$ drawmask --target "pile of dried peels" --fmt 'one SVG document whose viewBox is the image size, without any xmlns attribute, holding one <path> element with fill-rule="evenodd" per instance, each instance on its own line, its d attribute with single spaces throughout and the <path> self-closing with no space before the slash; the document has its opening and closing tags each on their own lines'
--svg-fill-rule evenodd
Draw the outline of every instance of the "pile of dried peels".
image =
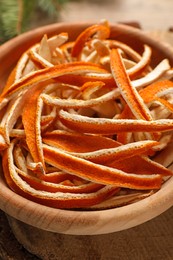
<svg viewBox="0 0 173 260">
<path fill-rule="evenodd" d="M 0 145 L 5 179 L 10 188 L 25 198 L 45 205 L 57 208 L 75 209 L 79 208 L 88 210 L 110 208 L 125 205 L 149 196 L 159 189 L 167 178 L 173 174 L 170 170 L 153 160 L 155 154 L 166 148 L 172 140 L 173 131 L 173 71 L 167 59 L 162 60 L 155 68 L 151 67 L 152 48 L 145 44 L 141 55 L 128 45 L 115 39 L 110 39 L 110 28 L 108 21 L 87 27 L 73 42 L 68 40 L 68 34 L 64 32 L 49 38 L 45 35 L 40 42 L 24 52 L 11 73 L 0 97 Z"/>
</svg>

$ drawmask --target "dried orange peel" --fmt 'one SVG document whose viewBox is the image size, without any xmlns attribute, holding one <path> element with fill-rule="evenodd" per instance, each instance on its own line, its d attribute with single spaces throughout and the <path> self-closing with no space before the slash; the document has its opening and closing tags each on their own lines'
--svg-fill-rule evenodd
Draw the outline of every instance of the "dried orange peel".
<svg viewBox="0 0 173 260">
<path fill-rule="evenodd" d="M 151 67 L 152 48 L 145 44 L 143 48 L 143 53 L 139 53 L 127 44 L 114 39 L 110 39 L 110 27 L 107 21 L 87 28 L 72 42 L 68 40 L 68 35 L 65 31 L 50 38 L 44 35 L 42 40 L 24 53 L 11 73 L 0 96 L 0 146 L 4 175 L 7 183 L 12 190 L 28 199 L 51 207 L 69 209 L 105 209 L 129 204 L 149 196 L 161 188 L 167 177 L 173 176 L 173 172 L 158 162 L 154 161 L 154 155 L 167 147 L 172 140 L 173 132 L 173 121 L 172 117 L 173 109 L 173 76 L 172 69 L 167 59 L 162 60 L 156 67 Z"/>
</svg>

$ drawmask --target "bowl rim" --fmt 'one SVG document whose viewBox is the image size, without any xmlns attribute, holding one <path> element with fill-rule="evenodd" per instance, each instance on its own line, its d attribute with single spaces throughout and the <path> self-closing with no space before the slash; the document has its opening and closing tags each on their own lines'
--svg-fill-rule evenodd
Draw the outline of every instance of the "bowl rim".
<svg viewBox="0 0 173 260">
<path fill-rule="evenodd" d="M 173 191 L 168 188 L 173 186 L 173 177 L 163 184 L 162 188 L 158 191 L 150 196 L 139 201 L 128 205 L 117 208 L 95 211 L 79 211 L 60 209 L 53 208 L 36 203 L 20 196 L 8 188 L 2 177 L 0 177 L 0 208 L 8 215 L 25 223 L 40 229 L 57 233 L 76 235 L 95 235 L 111 233 L 128 229 L 146 222 L 158 216 L 172 206 L 173 202 Z"/>
<path fill-rule="evenodd" d="M 165 211 L 173 205 L 173 190 L 166 188 L 173 185 L 173 176 L 163 185 L 161 189 L 152 195 L 135 203 L 118 208 L 94 211 L 80 211 L 57 209 L 42 205 L 26 199 L 17 194 L 7 187 L 3 177 L 0 175 L 0 209 L 4 211 L 7 214 L 21 221 L 40 229 L 58 233 L 77 235 L 91 235 L 111 233 L 119 231 L 133 227 L 152 219 Z M 55 34 L 57 30 L 68 28 L 76 28 L 81 30 L 95 23 L 92 22 L 76 22 L 74 23 L 59 23 L 43 26 L 22 34 L 12 39 L 0 46 L 0 64 L 8 54 L 9 56 L 9 50 L 13 51 L 12 44 L 16 49 L 16 46 L 21 46 L 22 43 L 27 41 L 35 35 L 37 35 L 33 42 L 37 41 L 36 39 L 41 38 L 46 32 L 49 36 Z M 164 50 L 165 56 L 170 57 L 171 55 L 173 63 L 173 48 L 167 43 L 163 42 L 159 42 L 148 35 L 145 31 L 123 24 L 116 23 L 111 25 L 111 29 L 117 30 L 120 34 L 123 30 L 123 34 L 138 35 L 142 41 L 145 41 L 152 46 L 157 45 L 158 50 Z"/>
</svg>

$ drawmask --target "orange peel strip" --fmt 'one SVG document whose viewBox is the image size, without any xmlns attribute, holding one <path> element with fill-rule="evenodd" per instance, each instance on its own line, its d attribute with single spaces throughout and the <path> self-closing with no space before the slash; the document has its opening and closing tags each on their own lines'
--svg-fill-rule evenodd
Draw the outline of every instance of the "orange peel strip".
<svg viewBox="0 0 173 260">
<path fill-rule="evenodd" d="M 153 191 L 149 191 L 151 192 L 142 193 L 138 192 L 138 193 L 114 196 L 96 205 L 90 207 L 89 209 L 92 210 L 97 210 L 110 209 L 112 208 L 124 206 L 141 200 L 142 199 L 146 198 L 152 195 L 153 193 Z"/>
<path fill-rule="evenodd" d="M 80 207 L 80 208 L 97 204 L 116 193 L 120 189 L 115 187 L 110 186 L 106 186 L 99 190 L 95 192 L 87 194 L 88 193 L 78 193 L 72 194 L 74 193 L 54 192 L 55 193 L 43 191 L 45 192 L 40 191 L 33 188 L 23 180 L 17 172 L 14 163 L 12 153 L 13 153 L 14 143 L 11 143 L 9 147 L 6 150 L 4 154 L 2 163 L 3 163 L 4 174 L 7 182 L 10 187 L 16 192 L 22 196 L 39 203 L 49 206 L 57 208 L 76 208 Z"/>
<path fill-rule="evenodd" d="M 88 40 L 90 37 L 99 32 L 99 36 L 98 34 L 99 39 L 104 39 L 108 38 L 110 34 L 110 30 L 109 26 L 98 24 L 96 24 L 84 30 L 77 38 L 71 52 L 72 57 L 78 57 L 80 54 L 85 44 Z"/>
<path fill-rule="evenodd" d="M 47 135 L 47 138 L 43 138 L 43 142 L 47 144 L 55 146 L 57 148 L 63 149 L 71 154 L 80 158 L 86 159 L 90 161 L 102 164 L 104 164 L 110 161 L 124 160 L 127 158 L 132 157 L 138 154 L 146 154 L 149 149 L 158 144 L 158 142 L 152 141 L 141 141 L 124 145 L 119 144 L 115 143 L 117 147 L 106 148 L 96 149 L 96 147 L 94 151 L 90 151 L 84 152 L 85 149 L 87 150 L 88 143 L 87 142 L 86 148 L 84 147 L 82 152 L 79 151 L 81 150 L 75 150 L 76 145 L 74 144 L 79 140 L 77 136 L 72 138 L 73 139 L 73 143 L 71 142 L 70 141 L 68 145 L 68 140 L 66 140 L 65 145 L 66 146 L 62 146 L 62 144 L 61 139 L 58 144 L 58 138 L 50 134 L 51 135 Z M 83 136 L 84 137 L 83 139 L 87 138 Z M 50 137 L 54 137 L 55 138 L 50 138 Z M 111 143 L 114 144 L 114 142 Z M 94 137 L 93 140 L 94 142 Z"/>
<path fill-rule="evenodd" d="M 13 128 L 18 118 L 19 117 L 22 110 L 27 99 L 27 95 L 25 94 L 24 94 L 20 96 L 15 100 L 12 100 L 7 109 L 4 115 L 4 117 L 1 122 L 2 125 L 4 120 L 4 137 L 6 141 L 7 145 L 8 144 L 10 143 L 10 139 L 11 131 Z"/>
<path fill-rule="evenodd" d="M 153 102 L 155 100 L 157 100 L 163 103 L 165 107 L 170 108 L 168 109 L 172 112 L 170 104 L 162 99 L 159 99 L 157 98 L 163 95 L 168 94 L 173 90 L 173 82 L 169 80 L 160 80 L 162 81 L 155 82 L 145 88 L 140 90 L 139 93 L 142 98 L 146 104 Z M 119 118 L 123 119 L 127 118 L 131 118 L 131 114 L 130 109 L 126 106 L 123 111 L 119 117 Z M 119 133 L 117 138 L 119 142 L 124 143 L 124 144 L 127 143 L 127 133 Z M 157 140 L 157 137 L 156 138 Z"/>
<path fill-rule="evenodd" d="M 131 79 L 133 76 L 133 78 L 140 75 L 140 74 L 149 64 L 152 52 L 150 47 L 148 45 L 144 45 L 144 50 L 141 60 L 131 68 L 127 70 L 127 73 Z"/>
<path fill-rule="evenodd" d="M 139 91 L 139 92 L 141 96 L 145 102 L 146 103 L 152 102 L 156 97 L 161 97 L 163 95 L 167 94 L 171 91 L 173 90 L 173 82 L 169 80 L 163 80 L 154 83 Z"/>
<path fill-rule="evenodd" d="M 97 134 L 115 134 L 121 132 L 163 132 L 173 130 L 173 120 L 171 119 L 164 119 L 148 121 L 144 120 L 122 119 L 110 119 L 102 118 L 96 119 L 98 118 L 92 118 L 75 114 L 72 114 L 62 110 L 59 113 L 59 118 L 62 123 L 69 128 L 79 132 Z"/>
<path fill-rule="evenodd" d="M 117 170 L 112 168 L 101 165 L 96 164 L 80 158 L 75 157 L 55 148 L 43 144 L 43 149 L 44 153 L 45 161 L 53 166 L 66 171 L 71 174 L 79 176 L 87 180 L 106 185 L 113 185 L 113 186 L 130 188 L 139 189 L 156 189 L 160 187 L 162 179 L 160 175 L 151 175 L 148 177 L 145 175 L 128 174 L 122 171 Z M 59 160 L 55 160 L 58 156 Z"/>
<path fill-rule="evenodd" d="M 162 106 L 163 104 L 165 108 L 166 107 L 172 114 L 173 112 L 173 104 L 166 100 L 162 98 L 155 98 L 155 100 L 162 104 Z"/>
<path fill-rule="evenodd" d="M 69 152 L 77 152 L 82 153 L 95 151 L 101 149 L 114 148 L 120 146 L 121 144 L 114 140 L 110 138 L 102 136 L 82 134 L 76 133 L 72 133 L 65 131 L 60 130 L 56 130 L 54 131 L 45 133 L 43 136 L 43 142 L 50 145 L 51 146 L 59 147 L 60 149 L 65 150 Z"/>
<path fill-rule="evenodd" d="M 29 58 L 28 54 L 25 52 L 21 57 L 17 63 L 17 64 L 10 74 L 10 76 L 9 76 L 6 84 L 3 89 L 2 93 L 6 92 L 8 88 L 9 89 L 13 83 L 17 81 L 22 77 L 22 73 L 26 65 Z"/>
<path fill-rule="evenodd" d="M 95 192 L 104 187 L 102 186 L 104 185 L 91 182 L 90 182 L 86 184 L 75 186 L 76 185 L 69 186 L 68 184 L 68 186 L 61 183 L 53 183 L 42 180 L 41 180 L 38 178 L 30 175 L 25 172 L 18 169 L 16 170 L 23 180 L 27 182 L 31 187 L 37 190 L 47 191 L 53 193 L 57 192 L 70 193 L 90 193 Z"/>
<path fill-rule="evenodd" d="M 27 165 L 26 164 L 26 160 L 22 150 L 22 147 L 18 144 L 16 145 L 15 146 L 13 152 L 13 156 L 15 163 L 16 167 L 20 170 L 26 173 L 28 173 Z"/>
<path fill-rule="evenodd" d="M 53 64 L 48 61 L 41 56 L 36 52 L 34 50 L 30 50 L 30 54 L 29 52 L 30 58 L 39 69 L 41 69 L 49 67 L 53 67 Z"/>
<path fill-rule="evenodd" d="M 113 76 L 118 87 L 121 93 L 121 94 L 127 103 L 135 117 L 138 119 L 152 120 L 152 118 L 149 111 L 145 105 L 139 94 L 135 88 L 131 85 L 130 81 L 126 72 L 120 55 L 118 50 L 114 48 L 111 52 L 110 56 L 111 62 L 111 68 Z"/>
<path fill-rule="evenodd" d="M 168 60 L 166 59 L 164 59 L 150 72 L 145 76 L 141 78 L 134 80 L 132 80 L 131 85 L 132 83 L 133 87 L 138 88 L 136 89 L 144 87 L 162 78 L 170 69 L 171 68 Z"/>
<path fill-rule="evenodd" d="M 86 83 L 91 82 L 100 81 L 104 83 L 106 85 L 104 86 L 110 88 L 115 88 L 116 86 L 116 84 L 111 74 L 110 75 L 108 74 L 106 78 L 105 75 L 101 74 L 96 74 L 92 75 L 87 74 L 85 75 L 71 75 L 73 74 L 66 76 L 61 76 L 57 79 L 62 82 L 68 84 L 73 84 L 77 86 L 80 86 Z"/>
<path fill-rule="evenodd" d="M 35 71 L 23 77 L 15 83 L 1 95 L 1 98 L 3 98 L 13 94 L 17 93 L 25 88 L 25 87 L 38 83 L 51 79 L 66 75 L 73 74 L 80 74 L 90 72 L 103 73 L 107 73 L 107 71 L 103 69 L 99 66 L 94 64 L 83 62 L 74 62 L 72 63 L 56 65 L 54 67 L 46 68 L 41 70 Z"/>
<path fill-rule="evenodd" d="M 71 154 L 80 158 L 83 158 L 96 163 L 103 164 L 113 161 L 119 161 L 124 160 L 125 162 L 126 158 L 128 158 L 132 157 L 136 155 L 147 154 L 148 151 L 154 146 L 158 144 L 158 142 L 152 141 L 139 141 L 137 142 L 128 144 L 119 146 L 120 147 L 105 149 L 98 150 L 94 152 L 82 153 L 74 153 L 76 152 L 71 153 Z"/>
<path fill-rule="evenodd" d="M 126 158 L 126 160 L 112 162 L 108 164 L 109 166 L 114 168 L 119 169 L 128 173 L 132 173 L 131 172 L 138 174 L 144 174 L 148 175 L 153 174 L 159 174 L 163 176 L 172 176 L 173 174 L 173 172 L 159 163 L 156 162 L 152 160 L 146 156 L 138 156 L 139 155 L 130 158 Z M 141 166 L 142 164 L 142 168 Z"/>
<path fill-rule="evenodd" d="M 111 48 L 110 49 L 120 48 L 119 49 L 123 50 L 123 52 L 125 52 L 130 58 L 136 62 L 139 62 L 141 59 L 142 58 L 140 54 L 128 45 L 125 43 L 115 40 L 116 39 L 112 40 L 109 39 L 104 41 L 107 43 L 109 44 L 107 45 Z"/>
<path fill-rule="evenodd" d="M 119 91 L 116 89 L 113 90 L 97 98 L 93 99 L 86 100 L 74 99 L 63 99 L 52 97 L 51 96 L 46 94 L 42 94 L 41 97 L 46 104 L 63 108 L 78 108 L 87 107 L 91 107 L 95 106 L 99 104 L 99 105 L 114 99 L 119 96 Z"/>
<path fill-rule="evenodd" d="M 26 136 L 26 142 L 33 158 L 35 163 L 41 163 L 43 167 L 44 168 L 45 168 L 44 157 L 43 158 L 42 145 L 41 134 L 40 123 L 41 115 L 42 105 L 40 101 L 42 101 L 39 97 L 40 94 L 45 86 L 45 84 L 38 84 L 30 90 L 27 94 L 31 96 L 27 103 L 25 104 L 22 115 L 22 121 L 23 123 Z"/>
</svg>

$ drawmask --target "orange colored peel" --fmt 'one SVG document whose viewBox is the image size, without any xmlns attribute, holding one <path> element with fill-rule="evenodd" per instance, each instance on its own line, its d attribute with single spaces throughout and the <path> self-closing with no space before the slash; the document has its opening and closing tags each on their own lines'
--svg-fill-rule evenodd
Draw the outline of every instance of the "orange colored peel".
<svg viewBox="0 0 173 260">
<path fill-rule="evenodd" d="M 85 44 L 89 39 L 92 36 L 96 33 L 100 34 L 99 35 L 98 37 L 103 40 L 104 39 L 108 38 L 110 33 L 110 29 L 108 25 L 104 25 L 98 24 L 99 25 L 94 25 L 86 29 L 80 34 L 76 40 L 72 50 L 72 56 L 74 57 L 78 57 L 82 50 Z"/>
<path fill-rule="evenodd" d="M 127 44 L 110 38 L 110 28 L 108 23 L 104 22 L 85 29 L 73 42 L 68 41 L 68 33 L 61 33 L 50 38 L 45 35 L 41 41 L 23 53 L 11 74 L 0 96 L 0 146 L 4 175 L 7 183 L 12 190 L 26 198 L 45 205 L 57 208 L 105 209 L 129 204 L 149 196 L 162 187 L 166 177 L 172 176 L 173 172 L 154 160 L 154 156 L 168 146 L 172 139 L 173 124 L 172 115 L 173 111 L 172 96 L 173 85 L 172 80 L 173 74 L 168 59 L 162 60 L 156 67 L 152 68 L 150 63 L 152 58 L 152 47 L 144 45 L 144 52 L 140 54 Z"/>
<path fill-rule="evenodd" d="M 121 57 L 118 51 L 118 49 L 113 49 L 110 55 L 112 73 L 116 82 L 118 87 L 119 87 L 121 94 L 130 108 L 132 112 L 137 119 L 141 119 L 152 120 L 152 118 L 147 108 L 144 104 L 144 103 L 137 91 L 132 85 L 124 67 L 123 64 Z"/>
</svg>

